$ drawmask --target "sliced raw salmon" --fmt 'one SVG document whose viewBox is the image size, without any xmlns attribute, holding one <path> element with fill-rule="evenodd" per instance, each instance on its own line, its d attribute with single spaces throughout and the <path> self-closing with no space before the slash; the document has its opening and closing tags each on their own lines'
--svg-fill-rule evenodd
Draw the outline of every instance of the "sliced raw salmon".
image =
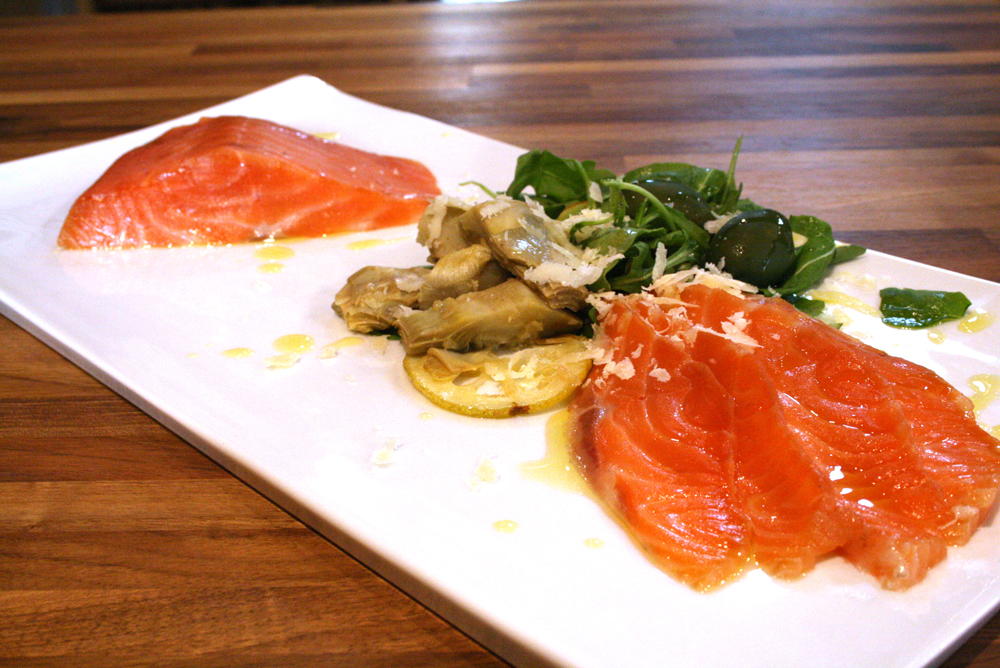
<svg viewBox="0 0 1000 668">
<path fill-rule="evenodd" d="M 843 544 L 843 551 L 851 561 L 880 580 L 887 589 L 905 588 L 921 580 L 929 569 L 943 558 L 956 530 L 956 513 L 940 488 L 923 469 L 904 414 L 889 386 L 868 359 L 871 349 L 816 320 L 803 315 L 781 300 L 749 300 L 696 286 L 683 291 L 685 300 L 713 302 L 714 316 L 731 318 L 736 312 L 747 321 L 743 332 L 760 343 L 754 355 L 763 362 L 780 396 L 784 416 L 818 471 L 828 478 L 836 490 L 843 511 L 851 516 L 858 531 Z"/>
<path fill-rule="evenodd" d="M 649 304 L 638 298 L 626 298 L 618 301 L 604 319 L 602 343 L 608 356 L 575 397 L 570 409 L 576 426 L 572 439 L 581 460 L 583 473 L 606 503 L 623 518 L 639 542 L 669 574 L 697 589 L 706 591 L 739 577 L 750 564 L 747 522 L 732 497 L 732 403 L 705 365 L 694 361 L 673 337 L 670 320 L 654 310 L 660 322 L 651 322 Z"/>
<path fill-rule="evenodd" d="M 407 159 L 377 155 L 332 142 L 267 121 L 243 117 L 215 117 L 170 130 L 157 139 L 123 155 L 73 204 L 57 241 L 64 248 L 120 248 L 201 244 L 222 244 L 292 236 L 313 237 L 335 232 L 365 230 L 413 223 L 439 192 L 434 175 L 422 164 Z"/>
<path fill-rule="evenodd" d="M 596 491 L 624 518 L 641 544 L 671 573 L 692 584 L 725 582 L 739 572 L 721 558 L 706 559 L 677 538 L 696 534 L 697 516 L 685 517 L 680 529 L 654 525 L 677 521 L 674 515 L 650 513 L 649 508 L 685 506 L 691 485 L 718 484 L 716 495 L 699 487 L 698 498 L 715 498 L 709 518 L 725 517 L 741 530 L 728 533 L 726 547 L 754 559 L 764 571 L 783 578 L 799 576 L 825 555 L 839 553 L 892 590 L 912 586 L 946 555 L 947 546 L 965 542 L 992 506 L 1000 480 L 999 442 L 977 426 L 967 400 L 931 371 L 880 352 L 795 310 L 784 301 L 745 296 L 728 290 L 695 285 L 654 295 L 615 298 L 601 318 L 602 339 L 612 353 L 595 364 L 588 382 L 571 405 L 572 442 Z M 711 454 L 715 475 L 709 478 L 688 451 Z M 634 375 L 620 373 L 629 362 L 634 365 Z"/>
<path fill-rule="evenodd" d="M 734 399 L 734 483 L 737 499 L 753 530 L 752 539 L 757 563 L 766 573 L 783 578 L 796 578 L 811 570 L 818 560 L 845 542 L 856 530 L 857 520 L 841 506 L 829 477 L 816 468 L 785 416 L 779 395 L 766 367 L 753 353 L 753 348 L 715 334 L 699 332 L 691 348 L 692 355 L 709 366 L 718 381 Z"/>
<path fill-rule="evenodd" d="M 956 530 L 953 534 L 952 544 L 963 544 L 982 522 L 994 504 L 1000 484 L 1000 454 L 996 441 L 977 423 L 971 400 L 934 373 L 909 361 L 880 354 L 875 350 L 873 363 L 878 364 L 879 372 L 891 386 L 909 422 L 922 467 L 941 488 L 956 511 Z"/>
</svg>

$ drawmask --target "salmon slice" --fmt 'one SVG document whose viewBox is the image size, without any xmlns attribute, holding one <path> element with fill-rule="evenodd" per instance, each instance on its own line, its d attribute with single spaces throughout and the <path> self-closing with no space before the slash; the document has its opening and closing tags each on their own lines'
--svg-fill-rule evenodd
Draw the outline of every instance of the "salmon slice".
<svg viewBox="0 0 1000 668">
<path fill-rule="evenodd" d="M 577 394 L 570 409 L 575 427 L 571 436 L 582 465 L 582 471 L 602 499 L 623 518 L 638 542 L 667 573 L 699 590 L 709 590 L 739 577 L 751 565 L 747 523 L 732 500 L 731 403 L 706 366 L 692 360 L 683 347 L 670 338 L 670 320 L 661 316 L 659 332 L 651 321 L 648 305 L 638 299 L 619 300 L 604 320 L 603 341 L 609 356 Z"/>
<path fill-rule="evenodd" d="M 856 532 L 857 520 L 841 506 L 829 477 L 821 473 L 786 420 L 780 398 L 766 367 L 753 353 L 753 349 L 717 335 L 700 332 L 691 348 L 694 358 L 705 362 L 719 382 L 733 398 L 734 412 L 734 481 L 737 499 L 751 524 L 757 565 L 770 575 L 787 579 L 796 578 L 812 570 L 818 560 L 844 543 Z"/>
<path fill-rule="evenodd" d="M 729 535 L 730 542 L 772 576 L 795 577 L 809 571 L 824 555 L 839 553 L 891 590 L 912 586 L 946 556 L 948 546 L 964 543 L 992 506 L 1000 481 L 999 442 L 976 425 L 968 400 L 929 370 L 882 353 L 795 310 L 784 301 L 744 296 L 700 284 L 652 295 L 615 298 L 601 319 L 602 338 L 612 355 L 596 362 L 588 381 L 571 405 L 572 443 L 595 490 L 624 518 L 645 548 L 661 562 L 669 554 L 668 572 L 697 572 L 697 565 L 676 565 L 685 558 L 701 559 L 697 553 L 677 550 L 675 531 L 651 525 L 676 519 L 644 510 L 653 504 L 668 508 L 693 480 L 720 485 L 716 501 L 733 505 L 715 512 L 742 529 Z M 717 475 L 706 479 L 679 444 L 661 445 L 665 433 L 712 457 Z M 688 384 L 653 383 L 655 369 L 664 369 Z M 731 580 L 733 571 L 701 576 L 701 582 Z M 619 373 L 627 360 L 635 364 L 635 376 Z M 702 568 L 714 568 L 725 561 L 703 561 Z M 682 535 L 694 533 L 685 523 Z"/>
<path fill-rule="evenodd" d="M 290 236 L 313 237 L 336 232 L 373 229 L 414 223 L 439 190 L 432 172 L 418 162 L 402 158 L 381 156 L 331 142 L 264 120 L 242 117 L 215 117 L 170 130 L 157 139 L 123 155 L 73 204 L 57 240 L 62 248 L 123 248 L 201 244 L 224 244 Z"/>
<path fill-rule="evenodd" d="M 755 355 L 764 362 L 778 390 L 786 418 L 816 467 L 833 482 L 844 512 L 850 513 L 861 530 L 843 544 L 843 553 L 854 564 L 873 575 L 888 589 L 906 588 L 923 579 L 929 569 L 945 557 L 948 544 L 964 531 L 957 521 L 956 511 L 938 484 L 925 472 L 905 414 L 887 382 L 872 364 L 870 348 L 816 320 L 803 315 L 781 300 L 747 300 L 717 291 L 709 293 L 697 286 L 684 291 L 685 298 L 714 299 L 717 317 L 737 311 L 747 319 L 745 333 L 761 343 Z"/>
<path fill-rule="evenodd" d="M 921 466 L 944 492 L 950 506 L 955 509 L 955 524 L 949 533 L 951 545 L 964 544 L 980 525 L 994 504 L 1000 483 L 1000 453 L 997 441 L 977 423 L 972 401 L 932 371 L 906 360 L 890 356 L 880 351 L 863 346 L 868 352 L 867 361 L 889 385 L 908 421 Z"/>
</svg>

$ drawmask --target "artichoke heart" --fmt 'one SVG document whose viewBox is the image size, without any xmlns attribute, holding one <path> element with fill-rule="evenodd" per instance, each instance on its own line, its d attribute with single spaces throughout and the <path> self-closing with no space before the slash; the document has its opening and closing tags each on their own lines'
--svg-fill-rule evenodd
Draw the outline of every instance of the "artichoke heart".
<svg viewBox="0 0 1000 668">
<path fill-rule="evenodd" d="M 601 277 L 604 265 L 599 257 L 585 258 L 582 250 L 571 243 L 558 223 L 523 202 L 514 200 L 495 200 L 478 205 L 458 219 L 467 240 L 485 244 L 492 252 L 494 257 L 503 267 L 535 288 L 552 307 L 576 310 L 583 308 L 588 292 L 586 286 Z"/>
<path fill-rule="evenodd" d="M 459 200 L 441 194 L 431 202 L 418 222 L 417 242 L 429 249 L 431 261 L 436 261 L 471 244 L 463 236 L 460 220 L 472 206 Z"/>
<path fill-rule="evenodd" d="M 431 348 L 442 348 L 450 350 L 469 350 L 520 347 L 538 340 L 576 331 L 583 325 L 581 319 L 568 311 L 552 308 L 530 288 L 515 278 L 494 287 L 438 301 L 428 309 L 410 312 L 399 318 L 396 323 L 405 351 L 412 355 L 422 354 Z"/>
<path fill-rule="evenodd" d="M 333 310 L 342 317 L 351 331 L 365 333 L 394 328 L 398 317 L 418 305 L 421 287 L 430 269 L 421 267 L 403 269 L 377 266 L 367 266 L 351 275 L 342 289 L 338 292 L 332 305 Z"/>
<path fill-rule="evenodd" d="M 433 403 L 449 411 L 474 417 L 503 418 L 545 410 L 569 398 L 585 379 L 592 364 L 591 354 L 585 341 L 577 337 L 564 337 L 503 355 L 490 351 L 459 353 L 433 348 L 424 355 L 408 355 L 404 360 L 404 369 L 416 389 Z"/>
<path fill-rule="evenodd" d="M 501 283 L 509 277 L 506 271 L 492 259 L 491 253 L 485 246 L 474 244 L 444 256 L 432 267 L 419 291 L 419 308 L 424 309 L 429 308 L 436 302 L 446 298 L 493 287 Z"/>
</svg>

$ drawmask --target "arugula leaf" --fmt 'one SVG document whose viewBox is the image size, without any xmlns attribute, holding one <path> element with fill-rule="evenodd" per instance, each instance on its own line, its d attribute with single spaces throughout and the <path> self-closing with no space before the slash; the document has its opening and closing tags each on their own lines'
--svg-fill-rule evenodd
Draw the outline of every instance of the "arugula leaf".
<svg viewBox="0 0 1000 668">
<path fill-rule="evenodd" d="M 699 192 L 716 214 L 721 215 L 735 212 L 742 192 L 742 184 L 736 184 L 734 179 L 736 163 L 742 142 L 742 135 L 737 141 L 731 158 L 728 172 L 713 168 L 706 168 L 680 162 L 654 163 L 631 170 L 622 176 L 621 181 L 634 183 L 652 179 L 670 181 L 688 186 Z"/>
<path fill-rule="evenodd" d="M 653 179 L 676 182 L 690 187 L 699 192 L 715 213 L 722 215 L 735 211 L 743 186 L 735 184 L 727 173 L 717 169 L 700 167 L 684 163 L 654 163 L 628 172 L 622 176 L 621 181 L 633 183 Z"/>
<path fill-rule="evenodd" d="M 882 322 L 894 327 L 914 329 L 932 326 L 944 321 L 958 319 L 964 316 L 967 310 L 971 306 L 971 302 L 962 292 L 951 292 L 907 289 L 890 287 L 880 290 Z"/>
<path fill-rule="evenodd" d="M 604 185 L 612 186 L 622 190 L 628 190 L 642 194 L 655 212 L 674 230 L 681 231 L 687 236 L 695 241 L 699 246 L 708 248 L 709 234 L 703 229 L 691 221 L 685 216 L 671 207 L 665 205 L 650 193 L 640 186 L 623 180 L 604 181 Z"/>
</svg>

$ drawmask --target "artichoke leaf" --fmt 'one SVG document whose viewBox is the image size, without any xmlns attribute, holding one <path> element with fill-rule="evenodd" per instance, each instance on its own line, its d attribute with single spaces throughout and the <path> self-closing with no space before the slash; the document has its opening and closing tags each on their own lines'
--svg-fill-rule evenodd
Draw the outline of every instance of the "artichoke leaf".
<svg viewBox="0 0 1000 668">
<path fill-rule="evenodd" d="M 576 331 L 583 325 L 582 320 L 568 311 L 552 308 L 528 286 L 515 279 L 509 279 L 503 283 L 494 287 L 438 301 L 428 309 L 409 312 L 399 318 L 396 324 L 405 350 L 410 355 L 421 355 L 431 348 L 442 348 L 450 350 L 471 350 L 521 347 L 541 339 Z"/>
<path fill-rule="evenodd" d="M 333 310 L 344 319 L 349 329 L 354 332 L 367 333 L 395 328 L 398 317 L 418 305 L 420 289 L 430 270 L 424 267 L 402 268 L 367 266 L 351 275 L 336 296 L 332 306 Z"/>
<path fill-rule="evenodd" d="M 444 256 L 432 267 L 420 289 L 419 296 L 419 308 L 424 309 L 430 308 L 435 302 L 451 297 L 492 287 L 501 283 L 510 276 L 498 263 L 493 260 L 491 252 L 484 245 L 474 244 Z"/>
</svg>

